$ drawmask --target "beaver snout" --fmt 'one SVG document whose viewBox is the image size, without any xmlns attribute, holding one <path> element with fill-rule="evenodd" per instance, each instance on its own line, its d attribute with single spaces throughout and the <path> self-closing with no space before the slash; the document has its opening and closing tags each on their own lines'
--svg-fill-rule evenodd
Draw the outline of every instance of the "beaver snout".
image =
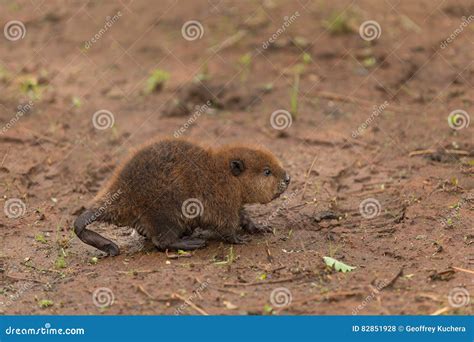
<svg viewBox="0 0 474 342">
<path fill-rule="evenodd" d="M 279 194 L 283 193 L 288 187 L 288 186 L 290 182 L 291 178 L 288 173 L 285 173 L 285 174 L 282 180 L 279 182 L 278 189 Z"/>
</svg>

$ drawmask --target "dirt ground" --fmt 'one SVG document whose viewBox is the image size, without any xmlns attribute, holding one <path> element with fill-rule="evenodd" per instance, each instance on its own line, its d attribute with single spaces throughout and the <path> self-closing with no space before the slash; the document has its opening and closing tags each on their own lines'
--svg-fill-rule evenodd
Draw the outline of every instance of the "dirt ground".
<svg viewBox="0 0 474 342">
<path fill-rule="evenodd" d="M 0 313 L 8 314 L 473 314 L 474 268 L 474 154 L 473 123 L 466 125 L 474 113 L 474 7 L 471 0 L 363 1 L 219 1 L 13 1 L 0 1 L 0 25 L 16 19 L 25 25 L 25 37 L 0 37 L 0 174 L 2 214 L 0 218 Z M 293 179 L 285 195 L 269 204 L 249 207 L 253 220 L 270 224 L 273 233 L 252 236 L 250 244 L 233 246 L 216 241 L 190 254 L 157 252 L 130 228 L 96 224 L 91 227 L 118 242 L 123 254 L 112 258 L 81 242 L 72 232 L 72 221 L 104 183 L 129 150 L 154 137 L 169 138 L 180 135 L 211 145 L 242 141 L 264 145 L 280 157 Z M 356 268 L 348 273 L 339 272 L 327 266 L 322 257 L 331 257 Z M 376 21 L 379 36 L 370 41 L 358 28 L 368 20 Z M 199 22 L 187 32 L 181 28 L 191 19 Z M 92 120 L 98 111 L 104 121 Z M 209 108 L 201 107 L 209 99 Z"/>
</svg>

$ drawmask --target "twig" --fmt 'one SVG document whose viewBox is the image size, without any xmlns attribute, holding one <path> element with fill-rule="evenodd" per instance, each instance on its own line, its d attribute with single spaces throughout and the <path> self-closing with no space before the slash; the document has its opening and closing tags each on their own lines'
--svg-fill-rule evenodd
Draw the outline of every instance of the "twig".
<svg viewBox="0 0 474 342">
<path fill-rule="evenodd" d="M 274 259 L 271 253 L 268 243 L 268 241 L 266 241 L 266 246 L 267 260 L 271 263 L 272 263 Z"/>
<path fill-rule="evenodd" d="M 3 165 L 8 155 L 8 152 L 6 152 L 3 158 L 1 164 L 0 162 L 0 167 L 3 167 Z"/>
<path fill-rule="evenodd" d="M 399 277 L 403 275 L 403 266 L 398 272 L 387 284 L 382 287 L 381 287 L 379 291 L 390 287 L 393 286 L 396 281 Z"/>
<path fill-rule="evenodd" d="M 29 141 L 24 139 L 10 136 L 9 136 L 4 135 L 0 136 L 0 141 L 7 143 L 26 143 Z"/>
<path fill-rule="evenodd" d="M 319 139 L 309 138 L 303 138 L 295 137 L 296 140 L 305 142 L 306 143 L 310 145 L 312 145 L 333 147 L 338 144 L 337 143 L 330 141 L 323 140 Z"/>
<path fill-rule="evenodd" d="M 416 295 L 416 298 L 425 299 L 425 298 L 436 302 L 442 302 L 436 295 L 428 293 L 420 293 Z"/>
<path fill-rule="evenodd" d="M 292 206 L 293 207 L 288 207 L 287 210 L 290 210 L 298 208 L 304 206 L 308 204 L 308 202 L 304 202 L 306 203 L 302 203 Z M 312 200 L 311 202 L 313 202 Z"/>
<path fill-rule="evenodd" d="M 474 274 L 474 271 L 470 270 L 457 267 L 452 267 L 453 269 L 458 271 L 467 273 Z"/>
<path fill-rule="evenodd" d="M 373 102 L 366 100 L 347 96 L 335 93 L 334 93 L 323 91 L 319 92 L 317 92 L 315 96 L 318 97 L 327 99 L 335 101 L 338 101 L 350 103 L 354 103 L 369 106 L 373 106 L 374 104 Z M 405 113 L 413 111 L 412 109 L 408 108 L 404 108 L 392 105 L 390 105 L 389 110 L 396 112 L 401 112 Z"/>
<path fill-rule="evenodd" d="M 424 150 L 416 150 L 409 153 L 409 157 L 411 157 L 421 155 L 431 154 L 436 152 L 436 150 L 432 149 L 428 149 Z"/>
<path fill-rule="evenodd" d="M 247 30 L 239 30 L 239 31 L 221 43 L 209 48 L 208 51 L 215 53 L 219 52 L 235 44 L 239 41 L 247 34 Z"/>
<path fill-rule="evenodd" d="M 58 141 L 52 138 L 50 138 L 40 133 L 27 128 L 23 128 L 20 130 L 26 131 L 31 134 L 32 134 L 34 138 L 38 140 L 39 139 L 43 139 L 49 142 L 57 145 L 58 143 Z"/>
<path fill-rule="evenodd" d="M 306 275 L 302 275 L 304 276 L 292 277 L 288 278 L 280 279 L 265 281 L 260 281 L 244 283 L 224 283 L 224 286 L 255 286 L 269 284 L 281 283 L 290 281 L 294 281 L 302 279 L 306 277 Z"/>
<path fill-rule="evenodd" d="M 158 271 L 156 270 L 131 270 L 129 271 L 116 271 L 117 273 L 124 274 L 132 274 L 149 273 L 154 273 Z"/>
<path fill-rule="evenodd" d="M 137 289 L 148 297 L 151 298 L 153 298 L 153 296 L 148 292 L 144 289 L 142 285 L 138 285 L 137 288 Z"/>
<path fill-rule="evenodd" d="M 409 157 L 417 156 L 420 155 L 424 155 L 433 154 L 439 151 L 435 150 L 436 149 L 426 149 L 424 150 L 416 150 L 409 153 Z M 452 154 L 466 156 L 470 155 L 470 152 L 462 150 L 443 149 L 442 151 L 447 154 Z"/>
<path fill-rule="evenodd" d="M 301 199 L 304 200 L 304 197 L 308 180 L 308 179 L 316 161 L 318 157 L 318 155 L 316 155 L 313 160 L 307 173 L 305 178 L 305 182 L 303 188 Z"/>
<path fill-rule="evenodd" d="M 192 301 L 188 300 L 180 295 L 176 293 L 172 293 L 172 298 L 176 298 L 181 300 L 194 309 L 201 314 L 206 316 L 209 315 L 207 312 L 195 305 Z"/>
<path fill-rule="evenodd" d="M 168 259 L 176 259 L 184 257 L 192 257 L 193 255 L 193 254 L 189 252 L 181 253 L 182 254 L 176 253 L 168 253 L 168 250 L 165 251 L 165 252 Z"/>
<path fill-rule="evenodd" d="M 325 301 L 335 300 L 342 297 L 350 297 L 363 295 L 363 293 L 359 291 L 343 291 L 339 292 L 323 294 L 318 294 L 310 297 L 295 301 L 291 302 L 294 303 L 302 304 L 315 300 L 327 300 Z"/>
<path fill-rule="evenodd" d="M 6 277 L 13 280 L 19 281 L 34 282 L 42 284 L 46 284 L 48 283 L 40 280 L 25 278 L 20 277 L 7 274 L 4 276 Z"/>
<path fill-rule="evenodd" d="M 453 309 L 451 308 L 453 307 L 447 306 L 446 307 L 439 309 L 430 315 L 435 316 L 436 316 L 447 312 Z"/>
</svg>

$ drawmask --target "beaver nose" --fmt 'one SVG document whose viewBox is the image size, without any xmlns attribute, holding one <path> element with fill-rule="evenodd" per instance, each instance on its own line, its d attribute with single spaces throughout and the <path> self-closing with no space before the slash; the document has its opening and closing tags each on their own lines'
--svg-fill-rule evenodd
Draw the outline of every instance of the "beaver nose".
<svg viewBox="0 0 474 342">
<path fill-rule="evenodd" d="M 289 185 L 291 178 L 286 172 L 285 176 L 284 181 L 286 184 L 287 185 Z"/>
</svg>

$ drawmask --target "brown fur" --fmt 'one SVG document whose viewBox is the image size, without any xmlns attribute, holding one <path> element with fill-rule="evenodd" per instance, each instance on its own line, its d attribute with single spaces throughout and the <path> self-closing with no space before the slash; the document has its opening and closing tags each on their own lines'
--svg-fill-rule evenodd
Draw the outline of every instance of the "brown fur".
<svg viewBox="0 0 474 342">
<path fill-rule="evenodd" d="M 141 234 L 151 239 L 159 249 L 174 248 L 191 249 L 201 247 L 204 243 L 200 239 L 186 238 L 198 227 L 211 230 L 224 240 L 236 243 L 243 242 L 236 234 L 240 226 L 250 231 L 256 228 L 242 210 L 244 205 L 254 203 L 268 203 L 287 189 L 289 177 L 273 154 L 261 148 L 241 145 L 231 145 L 210 149 L 181 139 L 156 141 L 140 149 L 118 168 L 109 182 L 98 194 L 91 203 L 88 217 L 95 213 L 94 219 L 86 219 L 85 225 L 94 221 L 105 221 L 121 226 L 132 226 Z M 79 224 L 76 232 L 80 238 L 82 231 L 95 236 L 81 240 L 112 254 L 118 254 L 118 250 L 110 251 L 110 245 L 104 237 L 99 238 Z M 197 199 L 202 205 L 199 216 L 190 218 L 183 211 L 183 203 L 190 199 Z M 266 168 L 272 171 L 270 175 L 263 174 Z M 100 243 L 93 239 L 101 239 Z"/>
</svg>

